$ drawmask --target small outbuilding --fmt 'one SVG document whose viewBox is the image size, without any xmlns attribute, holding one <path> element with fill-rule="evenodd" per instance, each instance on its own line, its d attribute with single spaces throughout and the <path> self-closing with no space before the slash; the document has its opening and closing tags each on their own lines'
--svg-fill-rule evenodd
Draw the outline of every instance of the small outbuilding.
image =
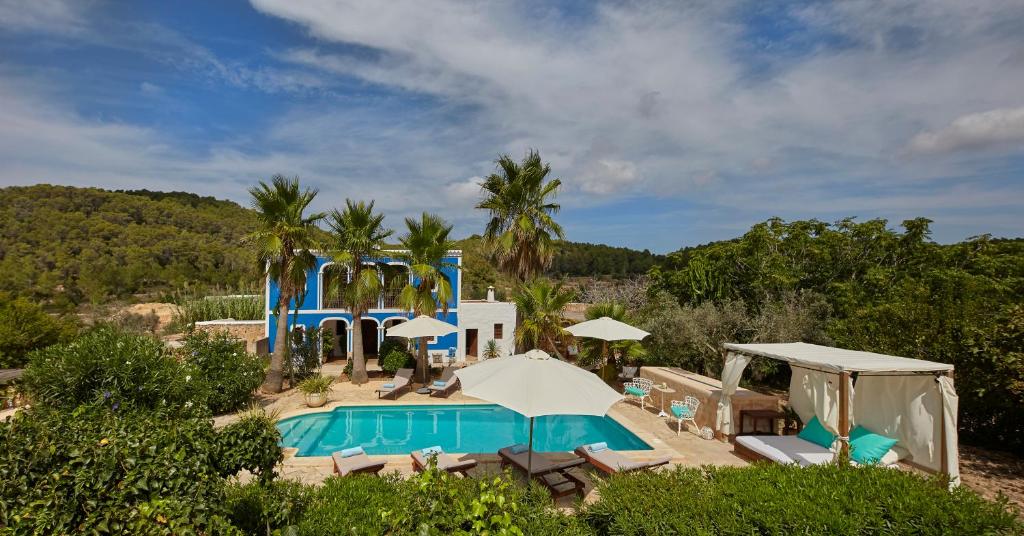
<svg viewBox="0 0 1024 536">
<path fill-rule="evenodd" d="M 928 471 L 948 473 L 952 485 L 959 485 L 957 426 L 958 399 L 953 384 L 953 366 L 948 364 L 803 343 L 753 344 L 726 343 L 725 347 L 725 364 L 722 375 L 722 395 L 719 402 L 716 422 L 718 431 L 727 436 L 735 434 L 732 419 L 731 397 L 738 387 L 743 370 L 753 358 L 763 357 L 788 362 L 791 368 L 790 406 L 806 424 L 815 416 L 825 428 L 838 436 L 842 448 L 847 448 L 851 427 L 856 424 L 893 439 L 910 454 L 904 462 Z"/>
</svg>

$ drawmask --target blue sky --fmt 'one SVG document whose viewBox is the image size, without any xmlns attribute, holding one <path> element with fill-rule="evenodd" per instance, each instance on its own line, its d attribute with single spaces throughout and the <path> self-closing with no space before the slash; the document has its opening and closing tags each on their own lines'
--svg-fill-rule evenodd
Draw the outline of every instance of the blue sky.
<svg viewBox="0 0 1024 536">
<path fill-rule="evenodd" d="M 791 219 L 888 218 L 893 225 L 906 218 L 930 217 L 937 241 L 949 242 L 980 234 L 1024 236 L 1024 20 L 1024 5 L 1019 0 L 788 2 L 733 1 L 595 2 L 398 0 L 391 2 L 271 0 L 199 2 L 109 2 L 101 0 L 0 1 L 0 185 L 40 183 L 190 191 L 247 203 L 245 188 L 276 173 L 295 175 L 320 190 L 318 209 L 341 205 L 346 197 L 375 199 L 394 226 L 422 209 L 437 212 L 456 224 L 459 236 L 481 231 L 484 216 L 474 209 L 479 182 L 500 152 L 519 156 L 536 147 L 564 183 L 561 216 L 569 239 L 666 251 L 741 234 L 754 223 L 775 216 Z"/>
</svg>

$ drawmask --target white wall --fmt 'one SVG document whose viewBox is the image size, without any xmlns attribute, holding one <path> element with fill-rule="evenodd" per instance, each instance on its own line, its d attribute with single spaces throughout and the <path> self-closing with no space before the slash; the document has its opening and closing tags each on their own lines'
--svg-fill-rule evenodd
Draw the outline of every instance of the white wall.
<svg viewBox="0 0 1024 536">
<path fill-rule="evenodd" d="M 466 329 L 478 329 L 476 356 L 480 356 L 488 341 L 494 339 L 502 350 L 504 355 L 511 355 L 515 352 L 514 339 L 514 333 L 516 326 L 516 307 L 514 303 L 505 302 L 461 301 L 459 308 L 458 359 L 465 359 L 467 353 L 466 342 Z M 494 338 L 494 324 L 502 324 L 502 339 Z"/>
</svg>

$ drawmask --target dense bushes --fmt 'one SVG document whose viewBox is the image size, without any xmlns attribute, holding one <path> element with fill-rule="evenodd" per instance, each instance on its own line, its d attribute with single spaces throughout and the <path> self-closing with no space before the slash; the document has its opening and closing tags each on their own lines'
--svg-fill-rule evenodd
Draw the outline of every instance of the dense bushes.
<svg viewBox="0 0 1024 536">
<path fill-rule="evenodd" d="M 199 373 L 199 379 L 209 385 L 207 404 L 214 415 L 240 409 L 251 400 L 253 391 L 262 383 L 264 376 L 263 360 L 256 355 L 247 353 L 243 343 L 222 332 L 212 334 L 201 331 L 196 331 L 186 336 L 181 354 Z"/>
<path fill-rule="evenodd" d="M 1024 529 L 1004 505 L 987 501 L 964 487 L 948 493 L 941 482 L 900 471 L 881 468 L 855 468 L 830 465 L 804 468 L 769 464 L 760 464 L 746 468 L 714 467 L 683 469 L 653 473 L 642 472 L 609 479 L 599 484 L 599 500 L 581 510 L 580 517 L 597 535 L 698 534 L 805 534 L 838 535 L 885 534 L 1020 534 Z"/>
<path fill-rule="evenodd" d="M 245 469 L 258 477 L 265 483 L 274 477 L 273 467 L 282 460 L 283 455 L 279 445 L 281 438 L 275 422 L 275 418 L 257 407 L 242 414 L 239 419 L 221 429 L 216 461 L 220 472 L 225 475 L 233 475 Z"/>
<path fill-rule="evenodd" d="M 238 445 L 249 441 L 276 450 L 277 432 L 274 427 L 229 427 L 217 432 L 208 419 L 177 419 L 158 412 L 113 410 L 102 405 L 86 405 L 69 412 L 41 407 L 21 412 L 8 422 L 0 423 L 0 526 L 7 526 L 13 534 L 53 534 L 75 532 L 126 534 L 176 534 L 199 531 L 218 533 L 233 531 L 226 518 L 223 502 L 225 479 L 238 467 L 254 467 L 266 464 L 262 453 L 237 449 Z M 222 460 L 233 460 L 230 468 Z"/>
<path fill-rule="evenodd" d="M 78 323 L 71 317 L 54 317 L 45 313 L 41 307 L 23 298 L 12 299 L 6 293 L 0 292 L 0 368 L 22 368 L 27 361 L 27 354 L 31 351 L 64 341 L 74 336 L 78 329 Z"/>
<path fill-rule="evenodd" d="M 81 405 L 104 400 L 110 407 L 159 410 L 171 413 L 192 414 L 205 410 L 209 389 L 199 376 L 198 369 L 187 363 L 181 363 L 169 354 L 161 341 L 146 335 L 126 333 L 111 327 L 102 327 L 91 331 L 71 342 L 52 346 L 32 353 L 23 380 L 26 392 L 35 402 L 63 409 L 72 409 Z"/>
<path fill-rule="evenodd" d="M 245 353 L 243 345 L 223 334 L 211 335 L 199 332 L 189 335 L 179 356 L 175 356 L 161 341 L 148 335 L 126 332 L 110 326 L 104 326 L 95 329 L 68 343 L 54 345 L 32 353 L 24 378 L 26 393 L 37 402 L 55 407 L 70 408 L 103 400 L 108 406 L 155 410 L 184 415 L 227 412 L 241 408 L 251 399 L 253 391 L 263 380 L 263 363 L 257 356 Z"/>
<path fill-rule="evenodd" d="M 461 479 L 442 472 L 429 471 L 407 481 L 393 476 L 377 477 L 360 475 L 330 478 L 314 492 L 298 524 L 298 534 L 302 536 L 323 536 L 343 533 L 364 535 L 387 534 L 491 534 L 564 535 L 585 534 L 584 528 L 571 517 L 563 515 L 553 508 L 547 492 L 536 486 L 529 488 L 516 484 L 506 477 L 478 479 Z"/>
</svg>

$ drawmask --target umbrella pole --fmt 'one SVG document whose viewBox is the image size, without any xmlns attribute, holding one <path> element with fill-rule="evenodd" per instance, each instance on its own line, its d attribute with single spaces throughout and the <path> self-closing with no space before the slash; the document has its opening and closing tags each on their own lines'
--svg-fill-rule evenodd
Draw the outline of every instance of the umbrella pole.
<svg viewBox="0 0 1024 536">
<path fill-rule="evenodd" d="M 528 464 L 528 481 L 532 474 L 532 459 L 533 443 L 533 439 L 534 417 L 530 417 L 529 441 Z"/>
</svg>

